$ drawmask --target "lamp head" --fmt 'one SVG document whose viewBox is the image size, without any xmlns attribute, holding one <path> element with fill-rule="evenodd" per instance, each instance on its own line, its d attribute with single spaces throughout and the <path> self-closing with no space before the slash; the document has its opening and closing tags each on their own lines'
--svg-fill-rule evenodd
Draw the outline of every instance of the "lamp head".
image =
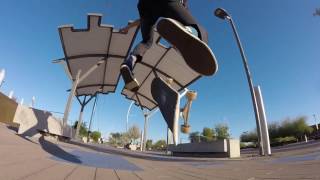
<svg viewBox="0 0 320 180">
<path fill-rule="evenodd" d="M 217 8 L 214 13 L 216 17 L 221 18 L 219 19 L 223 19 L 230 18 L 230 17 L 226 10 L 225 10 L 221 8 Z"/>
</svg>

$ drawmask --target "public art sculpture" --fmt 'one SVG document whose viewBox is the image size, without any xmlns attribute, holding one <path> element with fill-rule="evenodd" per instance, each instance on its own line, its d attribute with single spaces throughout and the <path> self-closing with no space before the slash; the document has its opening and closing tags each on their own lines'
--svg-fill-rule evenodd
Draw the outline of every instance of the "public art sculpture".
<svg viewBox="0 0 320 180">
<path fill-rule="evenodd" d="M 188 31 L 175 33 L 185 33 L 185 38 L 190 38 L 185 42 L 191 42 L 191 44 L 186 44 L 190 49 L 183 49 L 185 55 L 179 50 L 185 48 L 180 42 L 174 46 L 165 46 L 159 41 L 169 32 L 165 32 L 165 27 L 175 22 L 181 29 L 183 26 L 173 19 L 167 19 L 168 22 L 159 22 L 158 27 L 153 30 L 153 35 L 151 47 L 146 51 L 141 60 L 134 65 L 132 72 L 140 83 L 138 89 L 134 91 L 124 87 L 121 93 L 128 99 L 132 100 L 143 109 L 153 110 L 159 108 L 173 136 L 173 143 L 178 144 L 178 135 L 179 129 L 178 124 L 180 113 L 184 119 L 184 123 L 181 129 L 184 134 L 190 132 L 190 125 L 188 121 L 192 101 L 196 98 L 196 92 L 188 91 L 187 87 L 196 81 L 203 75 L 213 75 L 217 70 L 217 64 L 213 55 L 209 47 Z M 73 26 L 69 25 L 59 27 L 59 33 L 65 57 L 54 62 L 64 63 L 66 72 L 73 83 L 64 114 L 64 124 L 66 124 L 71 106 L 72 97 L 76 96 L 81 105 L 81 111 L 79 117 L 79 124 L 81 124 L 83 110 L 85 106 L 96 94 L 101 93 L 105 94 L 114 92 L 118 84 L 120 76 L 120 66 L 130 54 L 129 53 L 139 29 L 139 23 L 129 22 L 128 26 L 119 30 L 115 29 L 110 25 L 101 25 L 102 16 L 99 14 L 89 14 L 88 19 L 88 27 L 85 29 L 74 29 Z M 188 99 L 186 106 L 180 111 L 180 98 L 186 95 Z M 193 46 L 192 48 L 192 41 L 199 41 Z M 202 57 L 201 61 L 195 57 Z M 198 51 L 191 50 L 198 48 Z M 84 97 L 82 101 L 79 97 Z M 175 40 L 171 38 L 170 42 Z M 199 44 L 203 45 L 199 48 Z"/>
</svg>

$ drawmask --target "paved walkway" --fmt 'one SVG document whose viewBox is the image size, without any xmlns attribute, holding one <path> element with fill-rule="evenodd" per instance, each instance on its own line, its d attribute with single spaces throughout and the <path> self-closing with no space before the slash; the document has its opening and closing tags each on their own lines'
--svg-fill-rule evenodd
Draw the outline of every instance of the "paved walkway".
<svg viewBox="0 0 320 180">
<path fill-rule="evenodd" d="M 248 179 L 252 180 L 257 179 L 320 179 L 320 147 L 287 153 L 287 155 L 281 154 L 265 158 L 255 157 L 236 160 L 224 160 L 208 159 L 204 162 L 194 161 L 174 161 L 146 160 L 146 159 L 100 152 L 69 144 L 51 141 L 42 137 L 34 142 L 16 135 L 15 132 L 0 124 L 0 180 L 22 179 L 33 180 L 62 180 L 66 179 L 85 180 L 100 180 L 104 179 L 113 180 L 126 179 L 131 180 L 152 179 L 181 179 L 185 180 L 202 179 Z"/>
</svg>

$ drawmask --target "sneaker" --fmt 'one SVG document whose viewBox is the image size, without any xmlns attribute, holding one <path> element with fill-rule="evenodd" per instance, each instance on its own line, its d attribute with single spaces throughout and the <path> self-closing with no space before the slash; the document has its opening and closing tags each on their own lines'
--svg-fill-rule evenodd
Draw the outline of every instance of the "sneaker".
<svg viewBox="0 0 320 180">
<path fill-rule="evenodd" d="M 217 65 L 216 59 L 212 51 L 209 46 L 198 37 L 198 31 L 194 28 L 190 26 L 185 26 L 173 19 L 167 18 L 162 18 L 157 24 L 157 28 L 158 32 L 161 36 L 163 38 L 167 41 L 180 52 L 184 59 L 187 65 L 192 69 L 201 75 L 209 76 L 215 74 L 218 68 L 218 63 Z"/>
<path fill-rule="evenodd" d="M 139 87 L 139 83 L 132 73 L 134 62 L 136 59 L 136 57 L 132 55 L 121 65 L 120 70 L 121 74 L 125 83 L 125 88 L 129 90 L 134 92 L 138 91 Z"/>
</svg>

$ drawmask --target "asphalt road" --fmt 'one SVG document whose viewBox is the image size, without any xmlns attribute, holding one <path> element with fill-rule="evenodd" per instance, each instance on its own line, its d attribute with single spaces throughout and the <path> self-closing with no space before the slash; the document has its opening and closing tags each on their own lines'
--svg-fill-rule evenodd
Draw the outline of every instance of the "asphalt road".
<svg viewBox="0 0 320 180">
<path fill-rule="evenodd" d="M 289 151 L 298 150 L 302 150 L 306 148 L 315 148 L 319 147 L 320 149 L 320 140 L 311 140 L 307 142 L 300 142 L 286 145 L 282 146 L 272 147 L 271 150 L 272 153 L 282 152 Z M 250 148 L 246 149 L 242 149 L 241 151 L 241 154 L 251 154 L 258 153 L 258 149 L 256 148 Z"/>
</svg>

